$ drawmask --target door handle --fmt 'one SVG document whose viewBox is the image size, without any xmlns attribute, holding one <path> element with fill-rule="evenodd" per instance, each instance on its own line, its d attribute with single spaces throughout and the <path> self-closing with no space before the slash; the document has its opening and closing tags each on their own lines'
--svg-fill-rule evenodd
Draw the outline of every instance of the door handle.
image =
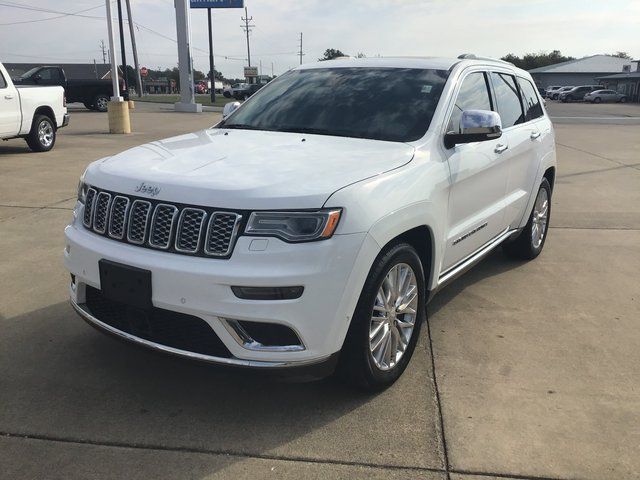
<svg viewBox="0 0 640 480">
<path fill-rule="evenodd" d="M 530 136 L 531 140 L 534 140 L 540 137 L 541 136 L 541 132 L 532 131 Z"/>
<path fill-rule="evenodd" d="M 507 150 L 508 149 L 508 145 L 499 144 L 495 147 L 494 152 L 500 154 Z"/>
<path fill-rule="evenodd" d="M 6 100 L 10 100 L 14 98 L 13 95 L 5 95 L 4 97 Z"/>
</svg>

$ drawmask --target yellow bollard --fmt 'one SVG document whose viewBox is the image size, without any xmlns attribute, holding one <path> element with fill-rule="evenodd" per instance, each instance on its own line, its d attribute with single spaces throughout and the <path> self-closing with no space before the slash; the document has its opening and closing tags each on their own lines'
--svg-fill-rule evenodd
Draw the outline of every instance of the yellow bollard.
<svg viewBox="0 0 640 480">
<path fill-rule="evenodd" d="M 108 104 L 108 108 L 109 130 L 111 134 L 127 134 L 131 133 L 131 127 L 129 109 L 129 102 L 121 101 L 110 101 Z"/>
<path fill-rule="evenodd" d="M 130 110 L 134 110 L 135 108 L 135 102 L 133 100 L 129 100 L 128 103 L 128 105 Z"/>
</svg>

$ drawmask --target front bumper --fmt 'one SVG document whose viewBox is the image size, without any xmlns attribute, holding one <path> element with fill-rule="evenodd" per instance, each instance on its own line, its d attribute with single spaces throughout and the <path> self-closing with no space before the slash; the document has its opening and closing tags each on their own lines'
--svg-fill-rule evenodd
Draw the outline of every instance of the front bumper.
<svg viewBox="0 0 640 480">
<path fill-rule="evenodd" d="M 341 349 L 350 321 L 372 260 L 377 253 L 377 244 L 366 234 L 336 235 L 330 240 L 300 244 L 288 244 L 275 238 L 239 237 L 232 256 L 227 260 L 193 257 L 146 249 L 104 238 L 88 231 L 77 220 L 66 228 L 65 266 L 75 277 L 75 283 L 70 289 L 71 302 L 80 316 L 95 327 L 124 339 L 167 353 L 208 362 L 245 367 L 282 368 L 302 366 L 327 362 Z M 85 303 L 85 285 L 100 289 L 100 278 L 98 261 L 104 259 L 152 271 L 152 302 L 155 307 L 195 316 L 205 321 L 224 344 L 231 354 L 231 358 L 221 358 L 167 347 L 116 329 L 92 315 Z M 304 349 L 296 351 L 259 351 L 245 348 L 229 330 L 224 319 L 282 324 L 293 329 L 303 342 Z M 304 293 L 300 298 L 292 300 L 241 300 L 232 293 L 231 286 L 289 286 L 304 285 Z M 255 250 L 255 240 L 260 240 L 264 250 Z"/>
</svg>

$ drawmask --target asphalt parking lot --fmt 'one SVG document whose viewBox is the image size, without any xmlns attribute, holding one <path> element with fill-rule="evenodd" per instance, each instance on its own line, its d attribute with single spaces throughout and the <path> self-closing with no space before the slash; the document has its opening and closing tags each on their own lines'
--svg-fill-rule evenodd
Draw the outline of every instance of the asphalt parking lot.
<svg viewBox="0 0 640 480">
<path fill-rule="evenodd" d="M 429 320 L 408 370 L 398 383 L 383 393 L 369 397 L 331 382 L 295 383 L 219 370 L 150 353 L 116 341 L 92 330 L 74 314 L 67 301 L 68 276 L 62 266 L 63 228 L 70 219 L 79 175 L 90 161 L 147 141 L 203 128 L 216 122 L 219 113 L 175 114 L 168 106 L 138 105 L 132 116 L 134 135 L 108 136 L 106 115 L 74 108 L 70 126 L 61 132 L 53 152 L 33 155 L 19 139 L 0 144 L 0 479 L 213 478 L 405 478 L 475 480 L 491 478 L 544 479 L 634 479 L 640 471 L 640 187 L 640 105 L 556 104 L 547 105 L 556 125 L 559 163 L 548 242 L 542 255 L 532 263 L 511 262 L 498 251 L 437 295 L 429 307 Z"/>
</svg>

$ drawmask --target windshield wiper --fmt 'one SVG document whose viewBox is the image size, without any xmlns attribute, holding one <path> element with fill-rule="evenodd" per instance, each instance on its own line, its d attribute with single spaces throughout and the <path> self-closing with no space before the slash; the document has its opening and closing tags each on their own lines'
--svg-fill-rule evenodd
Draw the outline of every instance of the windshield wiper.
<svg viewBox="0 0 640 480">
<path fill-rule="evenodd" d="M 355 132 L 350 132 L 317 128 L 309 127 L 284 127 L 282 128 L 273 129 L 275 131 L 292 133 L 313 134 L 331 136 L 343 137 L 356 138 L 370 138 L 363 134 Z"/>
<path fill-rule="evenodd" d="M 232 129 L 238 129 L 257 130 L 265 130 L 264 128 L 255 126 L 254 125 L 237 123 L 235 124 L 223 124 L 219 126 L 219 128 Z"/>
</svg>

